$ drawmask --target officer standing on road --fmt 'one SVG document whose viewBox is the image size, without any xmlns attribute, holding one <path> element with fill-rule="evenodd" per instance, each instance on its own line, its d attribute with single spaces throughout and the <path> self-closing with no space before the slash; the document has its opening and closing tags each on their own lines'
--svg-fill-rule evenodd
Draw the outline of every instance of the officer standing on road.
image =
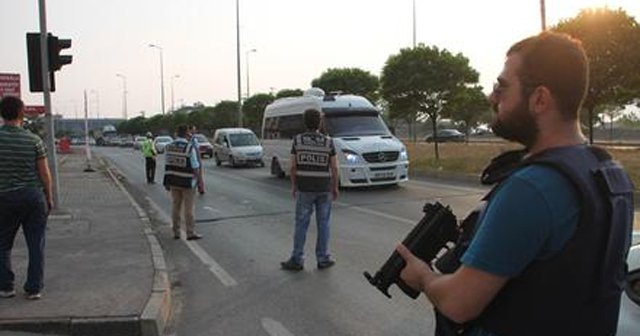
<svg viewBox="0 0 640 336">
<path fill-rule="evenodd" d="M 42 140 L 36 135 L 22 128 L 24 115 L 24 103 L 18 98 L 9 96 L 0 100 L 0 113 L 5 123 L 0 128 L 0 152 L 2 156 L 0 163 L 0 298 L 7 298 L 15 296 L 14 282 L 15 278 L 11 264 L 11 252 L 18 229 L 22 227 L 29 254 L 29 261 L 26 281 L 23 288 L 27 299 L 40 299 L 43 287 L 45 234 L 48 214 L 53 205 L 51 177 L 47 161 L 47 152 Z"/>
<path fill-rule="evenodd" d="M 195 125 L 191 125 L 191 138 L 190 140 L 192 145 L 196 150 L 198 154 L 198 158 L 200 166 L 200 168 L 199 173 L 197 177 L 199 181 L 202 181 L 198 183 L 197 182 L 198 193 L 201 195 L 205 194 L 205 190 L 204 188 L 205 184 L 204 177 L 204 167 L 202 163 L 202 160 L 197 139 L 195 135 L 197 132 L 197 128 Z"/>
<path fill-rule="evenodd" d="M 145 167 L 147 183 L 151 184 L 155 183 L 156 159 L 157 152 L 153 144 L 153 136 L 151 132 L 147 132 L 145 140 L 141 143 L 141 150 L 145 159 Z"/>
<path fill-rule="evenodd" d="M 307 109 L 303 115 L 306 132 L 299 134 L 294 138 L 291 153 L 291 172 L 292 194 L 296 200 L 294 240 L 293 250 L 289 259 L 281 263 L 281 269 L 292 271 L 299 271 L 304 268 L 303 263 L 304 248 L 308 226 L 315 207 L 317 226 L 316 257 L 318 269 L 324 269 L 333 266 L 335 261 L 330 258 L 328 247 L 330 232 L 330 225 L 331 203 L 338 198 L 338 171 L 334 145 L 331 138 L 319 132 L 321 117 L 320 112 L 314 109 Z"/>
<path fill-rule="evenodd" d="M 457 330 L 463 329 L 466 335 L 615 335 L 626 268 L 626 258 L 630 245 L 633 216 L 633 186 L 625 172 L 604 150 L 586 145 L 579 123 L 579 112 L 589 85 L 588 60 L 580 42 L 564 34 L 544 32 L 514 44 L 507 53 L 505 64 L 490 97 L 495 113 L 492 128 L 496 135 L 522 144 L 526 149 L 513 168 L 486 197 L 486 207 L 480 211 L 473 237 L 461 258 L 461 266 L 449 274 L 437 274 L 401 244 L 397 250 L 407 263 L 400 276 L 412 288 L 424 292 L 438 312 L 437 318 L 444 316 L 447 323 L 437 326 L 436 331 L 458 335 Z"/>
<path fill-rule="evenodd" d="M 182 124 L 177 127 L 177 138 L 165 147 L 165 172 L 163 184 L 167 190 L 171 191 L 172 205 L 172 227 L 175 240 L 180 238 L 180 224 L 181 212 L 183 212 L 187 236 L 186 240 L 195 240 L 203 237 L 195 231 L 195 224 L 194 189 L 196 185 L 203 182 L 198 178 L 200 169 L 200 165 L 197 148 L 194 148 L 192 144 L 189 140 L 191 136 L 190 129 L 187 125 Z"/>
</svg>

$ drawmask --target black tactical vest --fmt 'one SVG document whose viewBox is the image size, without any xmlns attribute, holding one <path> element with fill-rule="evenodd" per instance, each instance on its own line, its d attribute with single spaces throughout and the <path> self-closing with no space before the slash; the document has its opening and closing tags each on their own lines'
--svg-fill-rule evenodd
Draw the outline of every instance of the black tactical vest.
<svg viewBox="0 0 640 336">
<path fill-rule="evenodd" d="M 305 192 L 326 192 L 330 191 L 330 179 L 331 177 L 329 168 L 330 158 L 333 150 L 331 138 L 317 132 L 307 132 L 298 135 L 294 138 L 293 147 L 295 153 L 296 163 L 296 179 L 298 190 Z"/>
<path fill-rule="evenodd" d="M 166 186 L 173 186 L 187 188 L 192 188 L 193 186 L 194 170 L 191 164 L 191 151 L 195 149 L 190 142 L 182 141 L 174 141 L 165 147 L 165 173 L 163 183 Z"/>
</svg>

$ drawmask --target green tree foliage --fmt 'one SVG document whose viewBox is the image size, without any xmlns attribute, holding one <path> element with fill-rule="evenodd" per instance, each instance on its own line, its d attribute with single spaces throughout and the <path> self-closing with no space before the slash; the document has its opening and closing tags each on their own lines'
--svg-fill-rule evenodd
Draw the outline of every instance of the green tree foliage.
<svg viewBox="0 0 640 336">
<path fill-rule="evenodd" d="M 588 124 L 590 140 L 593 143 L 593 126 L 596 116 L 596 109 L 599 105 L 608 104 L 619 105 L 629 102 L 633 97 L 637 97 L 640 92 L 640 28 L 636 20 L 621 9 L 614 10 L 606 8 L 582 10 L 575 18 L 562 21 L 552 29 L 556 31 L 566 33 L 582 41 L 583 45 L 590 60 L 590 87 L 583 107 L 588 113 L 583 116 L 583 123 Z"/>
<path fill-rule="evenodd" d="M 285 89 L 278 91 L 275 97 L 276 99 L 288 97 L 294 97 L 301 96 L 303 95 L 303 91 L 300 89 Z"/>
<path fill-rule="evenodd" d="M 331 68 L 322 73 L 319 78 L 313 79 L 310 86 L 320 88 L 328 93 L 334 91 L 340 91 L 357 95 L 363 96 L 373 102 L 378 101 L 378 95 L 379 81 L 378 77 L 368 72 L 358 68 Z"/>
<path fill-rule="evenodd" d="M 244 119 L 246 127 L 252 129 L 256 134 L 260 134 L 260 130 L 261 128 L 264 111 L 267 105 L 271 104 L 275 99 L 274 95 L 269 94 L 261 94 L 257 94 L 250 97 L 244 102 L 243 107 Z"/>
<path fill-rule="evenodd" d="M 463 87 L 459 90 L 455 91 L 443 109 L 441 113 L 443 117 L 450 117 L 451 119 L 464 121 L 465 127 L 465 134 L 469 135 L 469 129 L 477 124 L 485 116 L 490 108 L 488 97 L 482 92 L 482 86 L 477 85 L 472 87 Z"/>
<path fill-rule="evenodd" d="M 429 47 L 422 45 L 412 49 L 408 48 L 401 49 L 400 53 L 389 57 L 383 69 L 381 80 L 381 90 L 382 96 L 389 104 L 391 114 L 397 117 L 404 117 L 413 123 L 416 119 L 431 120 L 433 130 L 437 131 L 437 121 L 440 113 L 454 93 L 467 86 L 477 83 L 479 75 L 469 64 L 469 60 L 461 54 L 454 55 L 445 49 L 441 50 L 435 46 Z M 436 160 L 439 160 L 438 143 L 434 141 Z"/>
<path fill-rule="evenodd" d="M 237 125 L 238 117 L 238 101 L 222 101 L 216 105 L 208 115 L 209 119 L 208 122 L 213 130 L 214 129 L 229 127 L 234 127 Z"/>
</svg>

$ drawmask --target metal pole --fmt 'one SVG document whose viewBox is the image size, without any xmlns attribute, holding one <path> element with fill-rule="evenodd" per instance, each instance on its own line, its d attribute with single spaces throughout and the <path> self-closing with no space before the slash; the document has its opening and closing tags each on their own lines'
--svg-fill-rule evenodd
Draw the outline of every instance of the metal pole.
<svg viewBox="0 0 640 336">
<path fill-rule="evenodd" d="M 178 75 L 173 75 L 171 78 L 171 111 L 175 111 L 175 107 L 174 92 L 174 79 L 181 77 Z"/>
<path fill-rule="evenodd" d="M 165 105 L 164 86 L 163 65 L 163 48 L 157 45 L 153 44 L 149 44 L 149 47 L 155 48 L 159 50 L 160 54 L 160 67 L 161 87 L 161 107 L 162 115 L 166 114 L 165 113 Z"/>
<path fill-rule="evenodd" d="M 88 104 L 87 93 L 85 89 L 84 92 L 84 115 L 85 137 L 85 141 L 86 163 L 86 167 L 83 172 L 94 172 L 94 171 L 91 166 L 91 153 L 89 145 L 89 138 L 88 115 Z"/>
<path fill-rule="evenodd" d="M 413 0 L 413 48 L 417 47 L 416 46 L 416 4 L 415 0 Z"/>
<path fill-rule="evenodd" d="M 243 127 L 243 116 L 241 96 L 241 76 L 240 61 L 241 63 L 240 56 L 240 33 L 239 10 L 239 0 L 236 0 L 236 15 L 237 45 L 237 90 L 238 112 L 238 127 Z"/>
<path fill-rule="evenodd" d="M 96 119 L 99 119 L 100 117 L 100 111 L 99 96 L 99 92 L 96 90 L 91 90 L 90 93 L 95 94 L 96 98 Z"/>
<path fill-rule="evenodd" d="M 126 121 L 127 117 L 127 91 L 126 80 L 126 76 L 125 76 L 121 74 L 116 74 L 116 76 L 122 79 L 123 83 L 123 98 L 122 109 L 123 117 Z"/>
<path fill-rule="evenodd" d="M 546 13 L 545 4 L 545 0 L 540 0 L 541 21 L 541 25 L 542 31 L 545 31 L 546 29 Z"/>
<path fill-rule="evenodd" d="M 55 144 L 55 132 L 53 119 L 53 115 L 51 109 L 50 84 L 49 79 L 48 44 L 47 37 L 46 14 L 45 0 L 39 0 L 40 32 L 40 53 L 42 69 L 43 97 L 44 101 L 46 133 L 45 143 L 49 157 L 48 163 L 52 178 L 52 185 L 53 207 L 58 209 L 59 203 L 59 184 L 57 164 L 57 158 Z"/>
</svg>

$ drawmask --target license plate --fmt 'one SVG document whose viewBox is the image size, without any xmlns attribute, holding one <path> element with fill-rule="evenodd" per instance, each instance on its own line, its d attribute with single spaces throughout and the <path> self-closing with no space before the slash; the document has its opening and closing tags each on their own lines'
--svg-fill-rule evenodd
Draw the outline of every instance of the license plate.
<svg viewBox="0 0 640 336">
<path fill-rule="evenodd" d="M 391 171 L 387 172 L 375 172 L 374 174 L 374 178 L 390 178 L 395 176 L 395 173 Z"/>
</svg>

